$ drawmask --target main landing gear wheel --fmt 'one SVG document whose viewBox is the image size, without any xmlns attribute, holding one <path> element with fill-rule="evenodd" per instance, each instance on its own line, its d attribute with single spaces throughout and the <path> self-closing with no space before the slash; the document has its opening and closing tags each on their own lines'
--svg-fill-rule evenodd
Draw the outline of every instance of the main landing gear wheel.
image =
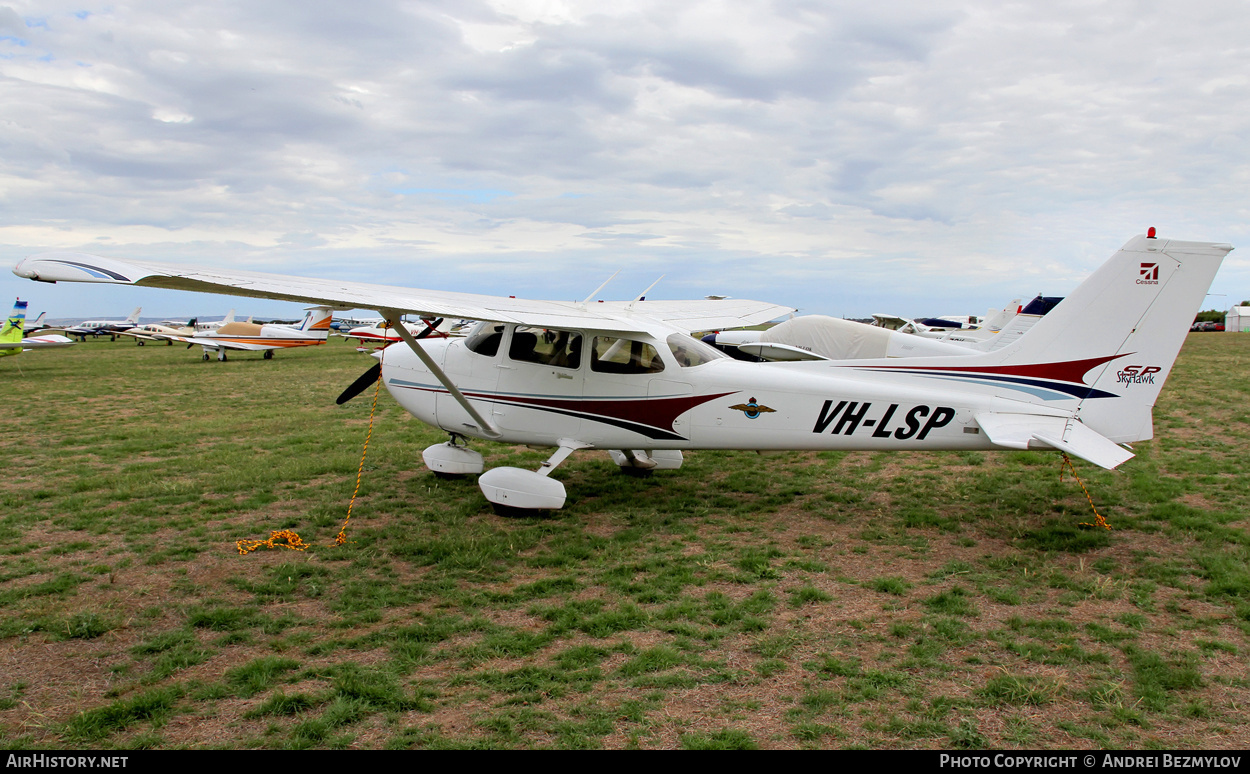
<svg viewBox="0 0 1250 774">
<path fill-rule="evenodd" d="M 273 350 L 265 350 L 263 354 L 263 359 L 269 360 L 273 358 Z"/>
<path fill-rule="evenodd" d="M 565 487 L 561 482 L 547 477 L 543 473 L 511 467 L 492 468 L 479 477 L 478 484 L 486 498 L 500 515 L 535 515 L 536 511 L 557 510 L 564 506 L 566 499 Z"/>
<path fill-rule="evenodd" d="M 648 476 L 655 470 L 675 470 L 680 468 L 683 462 L 683 456 L 681 450 L 653 450 L 649 452 L 642 450 L 610 450 L 610 455 L 613 461 L 624 475 L 641 478 Z"/>
<path fill-rule="evenodd" d="M 208 361 L 210 358 L 209 352 L 205 351 L 202 356 L 202 361 Z"/>
<path fill-rule="evenodd" d="M 564 506 L 566 499 L 565 486 L 560 482 L 547 476 L 575 450 L 589 448 L 590 444 L 570 439 L 561 439 L 560 445 L 551 457 L 541 465 L 537 472 L 513 467 L 494 468 L 481 475 L 478 480 L 479 487 L 488 501 L 501 513 L 513 513 L 521 511 L 533 516 L 535 511 L 559 510 Z"/>
</svg>

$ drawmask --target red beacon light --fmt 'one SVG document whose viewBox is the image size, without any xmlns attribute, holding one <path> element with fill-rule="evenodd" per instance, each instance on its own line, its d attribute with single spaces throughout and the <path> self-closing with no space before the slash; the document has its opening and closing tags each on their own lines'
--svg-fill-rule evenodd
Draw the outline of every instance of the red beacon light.
<svg viewBox="0 0 1250 774">
<path fill-rule="evenodd" d="M 1148 228 L 1147 234 L 1147 238 L 1152 239 L 1156 239 L 1156 228 L 1152 226 Z"/>
</svg>

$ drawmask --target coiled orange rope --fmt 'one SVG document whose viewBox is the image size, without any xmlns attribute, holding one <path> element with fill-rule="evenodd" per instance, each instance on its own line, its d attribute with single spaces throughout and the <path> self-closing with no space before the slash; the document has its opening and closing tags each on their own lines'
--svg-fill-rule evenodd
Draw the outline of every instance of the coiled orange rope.
<svg viewBox="0 0 1250 774">
<path fill-rule="evenodd" d="M 334 547 L 347 544 L 346 531 L 360 487 L 369 443 L 371 438 L 382 379 L 382 374 L 380 369 L 370 411 L 368 430 L 358 470 L 355 486 L 347 514 L 333 543 Z M 283 548 L 299 551 L 305 550 L 308 546 L 297 533 L 291 530 L 272 531 L 270 538 L 266 540 L 240 540 L 235 543 L 240 556 L 262 548 Z"/>
</svg>

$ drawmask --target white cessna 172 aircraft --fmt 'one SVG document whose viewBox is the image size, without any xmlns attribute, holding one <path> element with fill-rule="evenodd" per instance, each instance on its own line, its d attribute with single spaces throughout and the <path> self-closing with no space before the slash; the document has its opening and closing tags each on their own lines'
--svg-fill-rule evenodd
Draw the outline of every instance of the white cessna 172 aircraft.
<svg viewBox="0 0 1250 774">
<path fill-rule="evenodd" d="M 392 396 L 412 415 L 451 434 L 450 442 L 426 448 L 422 458 L 436 474 L 481 474 L 484 458 L 465 444 L 470 437 L 557 448 L 537 471 L 502 466 L 482 473 L 477 483 L 489 501 L 504 508 L 555 509 L 565 505 L 565 486 L 548 474 L 579 448 L 607 449 L 623 469 L 677 469 L 686 449 L 789 450 L 853 449 L 872 450 L 1057 449 L 1110 469 L 1134 456 L 1119 445 L 1153 437 L 1152 407 L 1215 274 L 1232 245 L 1157 239 L 1151 235 L 1134 237 L 1027 333 L 1001 350 L 936 357 L 749 363 L 735 360 L 689 336 L 690 331 L 754 325 L 793 311 L 786 307 L 744 300 L 643 301 L 604 303 L 535 301 L 123 260 L 54 252 L 28 257 L 13 270 L 17 275 L 43 281 L 105 282 L 317 303 L 335 308 L 376 308 L 402 335 L 408 347 L 377 352 L 380 363 L 339 398 L 345 401 L 380 375 Z M 420 342 L 398 323 L 403 314 L 482 320 L 470 336 Z"/>
</svg>

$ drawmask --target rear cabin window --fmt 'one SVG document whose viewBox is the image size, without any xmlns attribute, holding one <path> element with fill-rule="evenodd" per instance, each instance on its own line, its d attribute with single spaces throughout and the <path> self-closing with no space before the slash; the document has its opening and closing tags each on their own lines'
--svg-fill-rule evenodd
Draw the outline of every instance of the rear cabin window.
<svg viewBox="0 0 1250 774">
<path fill-rule="evenodd" d="M 474 353 L 487 357 L 494 357 L 498 352 L 505 326 L 503 324 L 482 322 L 469 335 L 466 339 L 466 347 Z"/>
<path fill-rule="evenodd" d="M 580 365 L 580 358 L 582 346 L 582 335 L 573 332 L 523 327 L 517 327 L 513 334 L 509 349 L 509 357 L 513 360 L 560 368 L 577 369 Z"/>
<path fill-rule="evenodd" d="M 631 339 L 596 336 L 594 340 L 591 363 L 592 370 L 600 373 L 623 374 L 639 374 L 658 373 L 664 370 L 664 364 L 657 350 L 649 343 Z"/>
</svg>

